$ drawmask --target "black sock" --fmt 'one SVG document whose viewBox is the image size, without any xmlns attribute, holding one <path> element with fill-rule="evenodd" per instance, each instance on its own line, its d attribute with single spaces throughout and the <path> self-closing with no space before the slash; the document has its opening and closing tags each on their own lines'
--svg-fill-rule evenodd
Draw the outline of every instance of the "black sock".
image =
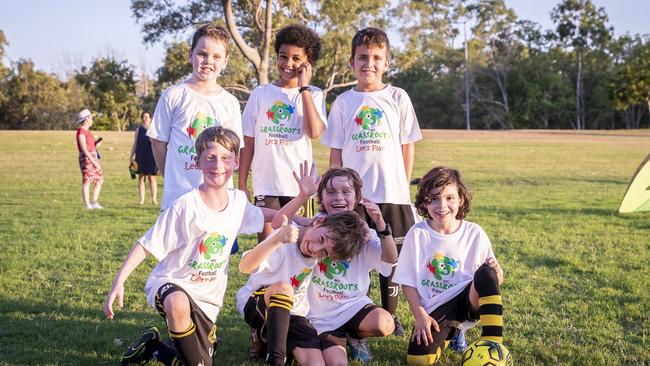
<svg viewBox="0 0 650 366">
<path fill-rule="evenodd" d="M 270 296 L 270 302 L 267 310 L 266 325 L 267 355 L 266 361 L 270 365 L 284 365 L 286 358 L 286 351 L 287 337 L 290 321 L 290 314 L 293 304 L 291 297 L 281 294 L 275 294 Z"/>
<path fill-rule="evenodd" d="M 168 345 L 163 342 L 159 342 L 159 343 L 153 351 L 152 358 L 168 366 L 182 366 L 183 363 L 178 353 L 175 348 Z"/>
<path fill-rule="evenodd" d="M 184 361 L 185 365 L 196 365 L 207 362 L 202 357 L 202 352 L 201 354 L 199 339 L 196 333 L 196 325 L 190 319 L 190 326 L 185 330 L 181 332 L 174 332 L 170 330 L 169 334 L 175 345 L 178 353 Z"/>
<path fill-rule="evenodd" d="M 500 293 L 496 271 L 484 264 L 475 272 L 474 279 L 474 284 L 479 296 L 479 312 L 482 330 L 480 339 L 485 340 L 490 340 L 499 343 L 503 343 L 503 312 L 502 299 Z"/>
</svg>

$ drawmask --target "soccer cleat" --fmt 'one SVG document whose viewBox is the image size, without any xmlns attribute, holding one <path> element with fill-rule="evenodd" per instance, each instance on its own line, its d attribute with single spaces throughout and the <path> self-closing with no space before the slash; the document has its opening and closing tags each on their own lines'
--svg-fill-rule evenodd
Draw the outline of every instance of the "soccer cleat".
<svg viewBox="0 0 650 366">
<path fill-rule="evenodd" d="M 392 316 L 394 321 L 395 328 L 393 332 L 393 335 L 399 337 L 403 337 L 405 333 L 402 325 L 397 316 L 393 314 Z"/>
<path fill-rule="evenodd" d="M 131 345 L 123 354 L 121 361 L 121 366 L 132 365 L 140 365 L 151 359 L 154 347 L 160 340 L 160 334 L 158 330 L 154 325 L 145 329 L 142 333 L 138 341 Z"/>
<path fill-rule="evenodd" d="M 465 332 L 462 328 L 451 340 L 449 344 L 449 348 L 454 351 L 462 354 L 468 347 L 465 336 Z"/>
<path fill-rule="evenodd" d="M 349 351 L 350 359 L 354 361 L 359 361 L 364 364 L 370 363 L 372 356 L 369 346 L 365 338 L 358 339 L 348 336 L 347 339 L 347 344 Z"/>
</svg>

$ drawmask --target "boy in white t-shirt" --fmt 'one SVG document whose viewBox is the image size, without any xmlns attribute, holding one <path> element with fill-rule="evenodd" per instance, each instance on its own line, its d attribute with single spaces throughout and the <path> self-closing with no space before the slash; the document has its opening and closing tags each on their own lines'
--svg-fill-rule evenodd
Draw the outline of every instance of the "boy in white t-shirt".
<svg viewBox="0 0 650 366">
<path fill-rule="evenodd" d="M 197 187 L 203 180 L 200 169 L 195 162 L 196 154 L 194 143 L 201 132 L 211 126 L 222 126 L 233 130 L 242 139 L 242 128 L 239 102 L 234 96 L 217 84 L 217 78 L 227 65 L 228 59 L 228 48 L 230 37 L 224 28 L 213 24 L 209 24 L 198 29 L 193 36 L 188 60 L 192 65 L 192 75 L 188 80 L 168 88 L 162 94 L 155 109 L 151 126 L 147 132 L 152 142 L 152 148 L 157 165 L 164 178 L 164 186 L 161 211 L 166 209 L 172 202 L 185 193 Z"/>
<path fill-rule="evenodd" d="M 319 138 L 326 127 L 326 113 L 324 96 L 322 90 L 309 84 L 312 77 L 312 68 L 318 59 L 321 45 L 318 35 L 312 30 L 302 25 L 290 25 L 280 30 L 275 38 L 276 61 L 279 79 L 271 83 L 259 86 L 253 90 L 247 102 L 242 115 L 243 130 L 245 145 L 241 153 L 241 162 L 239 172 L 239 189 L 248 193 L 247 182 L 250 168 L 252 172 L 252 183 L 255 206 L 279 209 L 298 194 L 298 187 L 290 178 L 292 171 L 298 171 L 299 164 L 306 160 L 310 165 L 313 159 L 311 139 Z M 270 225 L 265 225 L 265 231 L 259 236 L 260 241 L 272 231 Z"/>
<path fill-rule="evenodd" d="M 124 284 L 128 277 L 149 254 L 154 255 L 159 262 L 151 273 L 145 287 L 147 302 L 165 318 L 174 347 L 169 347 L 160 341 L 160 334 L 154 326 L 146 329 L 139 341 L 128 349 L 123 355 L 122 364 L 139 364 L 152 358 L 169 365 L 182 362 L 186 365 L 211 365 L 216 337 L 216 318 L 222 306 L 227 280 L 231 246 L 238 233 L 251 233 L 260 231 L 264 221 L 263 211 L 249 203 L 244 193 L 238 190 L 228 189 L 228 183 L 238 164 L 239 139 L 233 131 L 220 127 L 210 127 L 201 134 L 196 143 L 198 158 L 196 163 L 205 178 L 199 187 L 183 195 L 161 214 L 156 222 L 132 248 L 116 275 L 102 309 L 109 319 L 114 318 L 113 303 L 117 298 L 118 304 L 122 308 L 124 295 Z"/>
<path fill-rule="evenodd" d="M 286 216 L 282 215 L 281 228 L 253 249 L 244 253 L 238 269 L 243 273 L 251 273 L 247 284 L 238 291 L 237 298 L 237 306 L 248 324 L 256 329 L 266 348 L 266 360 L 269 365 L 285 365 L 287 352 L 301 365 L 325 365 L 317 332 L 305 317 L 309 310 L 309 304 L 306 294 L 314 268 L 320 258 L 336 258 L 341 261 L 356 257 L 368 239 L 369 230 L 363 219 L 353 212 L 343 212 L 338 214 L 319 218 L 299 229 L 289 224 Z M 288 239 L 285 244 L 277 240 L 269 240 L 276 237 Z"/>
<path fill-rule="evenodd" d="M 499 287 L 503 280 L 503 272 L 493 253 L 491 242 L 481 227 L 463 219 L 470 209 L 471 195 L 457 170 L 445 167 L 435 167 L 423 177 L 418 187 L 415 204 L 418 213 L 427 219 L 411 227 L 406 237 L 395 272 L 394 281 L 400 284 L 415 317 L 415 325 L 408 348 L 407 361 L 409 365 L 429 365 L 438 361 L 451 339 L 459 330 L 473 325 L 479 319 L 482 327 L 481 339 L 503 343 L 502 302 Z"/>
<path fill-rule="evenodd" d="M 407 93 L 402 89 L 383 83 L 382 76 L 388 69 L 390 62 L 390 47 L 388 38 L 384 32 L 376 28 L 366 28 L 357 32 L 352 41 L 352 52 L 350 63 L 354 70 L 358 83 L 355 88 L 345 92 L 337 97 L 330 111 L 328 125 L 321 142 L 330 147 L 330 167 L 348 167 L 353 169 L 360 175 L 363 182 L 363 196 L 377 203 L 386 221 L 390 225 L 399 251 L 404 236 L 415 220 L 410 203 L 409 184 L 413 168 L 414 152 L 414 143 L 422 138 L 413 107 Z M 396 312 L 399 286 L 391 281 L 391 276 L 380 276 L 380 283 L 382 307 L 392 314 Z M 403 335 L 403 328 L 395 317 L 395 335 Z M 367 222 L 372 226 L 372 221 L 368 217 Z"/>
<path fill-rule="evenodd" d="M 362 247 L 358 254 L 344 261 L 327 257 L 319 260 L 307 292 L 310 310 L 307 316 L 318 332 L 325 361 L 328 365 L 347 365 L 346 342 L 349 347 L 351 359 L 366 363 L 371 360 L 371 354 L 365 337 L 380 337 L 390 335 L 394 330 L 394 321 L 390 313 L 374 304 L 368 295 L 370 280 L 369 272 L 374 269 L 384 275 L 389 275 L 397 260 L 397 251 L 389 225 L 385 223 L 379 207 L 371 201 L 361 197 L 362 183 L 358 174 L 350 168 L 331 168 L 317 179 L 314 165 L 309 172 L 302 166 L 300 179 L 294 174 L 300 188 L 300 194 L 276 214 L 272 224 L 277 226 L 279 216 L 292 214 L 314 194 L 318 196 L 322 216 L 357 210 L 365 212 L 370 217 L 378 231 L 370 230 L 370 239 Z M 294 217 L 300 223 L 309 220 L 301 217 Z"/>
</svg>

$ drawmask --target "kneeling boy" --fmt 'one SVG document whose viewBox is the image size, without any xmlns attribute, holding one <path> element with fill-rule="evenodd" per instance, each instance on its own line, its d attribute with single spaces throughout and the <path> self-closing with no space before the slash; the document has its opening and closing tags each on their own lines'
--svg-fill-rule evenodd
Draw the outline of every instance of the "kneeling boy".
<svg viewBox="0 0 650 366">
<path fill-rule="evenodd" d="M 266 347 L 266 359 L 269 365 L 284 365 L 288 351 L 302 365 L 325 365 L 316 331 L 305 317 L 309 310 L 306 293 L 313 271 L 318 259 L 329 257 L 344 260 L 356 255 L 368 239 L 369 229 L 363 220 L 354 212 L 344 212 L 339 214 L 316 220 L 311 226 L 300 228 L 297 233 L 295 228 L 288 225 L 286 217 L 281 228 L 269 238 L 244 254 L 239 266 L 240 272 L 252 273 L 246 285 L 240 289 L 237 295 L 237 308 L 250 326 L 256 329 Z"/>
</svg>

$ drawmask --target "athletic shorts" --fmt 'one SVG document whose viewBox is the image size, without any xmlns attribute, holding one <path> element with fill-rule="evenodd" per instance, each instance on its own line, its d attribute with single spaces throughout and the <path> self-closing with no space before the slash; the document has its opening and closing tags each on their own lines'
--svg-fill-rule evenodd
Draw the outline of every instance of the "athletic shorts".
<svg viewBox="0 0 650 366">
<path fill-rule="evenodd" d="M 291 314 L 290 319 L 286 348 L 287 354 L 291 354 L 294 349 L 298 347 L 308 349 L 320 349 L 320 344 L 317 333 L 315 329 L 304 316 L 295 315 Z M 266 355 L 266 307 L 264 295 L 266 288 L 262 288 L 253 292 L 247 302 L 244 308 L 244 319 L 249 326 L 257 330 L 258 334 L 262 343 L 262 352 Z"/>
<path fill-rule="evenodd" d="M 324 332 L 319 335 L 321 346 L 321 351 L 333 346 L 339 346 L 346 347 L 346 339 L 348 335 L 353 338 L 358 339 L 364 338 L 359 333 L 361 323 L 370 312 L 380 307 L 371 303 L 366 305 L 356 313 L 353 317 L 340 327 L 334 330 Z"/>
<path fill-rule="evenodd" d="M 166 283 L 159 288 L 155 297 L 155 304 L 158 312 L 166 321 L 166 313 L 164 307 L 164 301 L 167 296 L 177 291 L 185 293 L 189 300 L 190 304 L 190 316 L 193 322 L 196 326 L 196 333 L 199 340 L 201 357 L 205 360 L 211 360 L 215 349 L 217 328 L 216 324 L 209 319 L 183 288 L 173 283 Z"/>
</svg>

